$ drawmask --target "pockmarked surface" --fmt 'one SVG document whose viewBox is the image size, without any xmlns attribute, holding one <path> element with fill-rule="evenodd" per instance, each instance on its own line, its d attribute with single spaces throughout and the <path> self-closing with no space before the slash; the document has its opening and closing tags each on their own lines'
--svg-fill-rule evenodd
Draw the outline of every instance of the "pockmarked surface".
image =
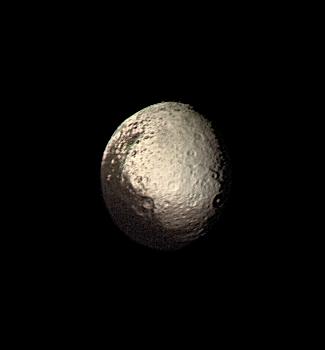
<svg viewBox="0 0 325 350">
<path fill-rule="evenodd" d="M 162 250 L 176 250 L 186 245 L 206 233 L 222 207 L 226 182 L 227 161 L 219 141 L 210 123 L 189 105 L 173 102 L 162 102 L 143 109 L 126 119 L 118 128 L 109 141 L 103 155 L 101 167 L 101 181 L 104 200 L 114 222 L 125 234 L 135 241 L 149 247 Z"/>
</svg>

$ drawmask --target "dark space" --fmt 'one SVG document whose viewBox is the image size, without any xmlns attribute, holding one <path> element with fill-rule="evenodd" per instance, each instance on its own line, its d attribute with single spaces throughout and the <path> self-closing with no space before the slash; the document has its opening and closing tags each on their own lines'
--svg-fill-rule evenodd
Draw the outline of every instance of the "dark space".
<svg viewBox="0 0 325 350">
<path fill-rule="evenodd" d="M 199 51 L 188 56 L 179 52 L 175 55 L 164 54 L 159 46 L 148 55 L 139 53 L 135 59 L 127 50 L 111 61 L 108 53 L 95 59 L 87 56 L 80 62 L 71 61 L 69 67 L 59 68 L 62 81 L 57 87 L 54 102 L 53 123 L 58 132 L 55 148 L 58 155 L 54 173 L 59 172 L 60 199 L 56 203 L 58 207 L 53 219 L 58 226 L 56 232 L 51 232 L 55 249 L 56 264 L 70 284 L 75 279 L 99 289 L 100 293 L 116 291 L 128 299 L 145 292 L 153 298 L 155 293 L 168 295 L 178 288 L 185 288 L 190 299 L 216 292 L 229 295 L 248 285 L 261 286 L 274 266 L 279 244 L 278 238 L 271 230 L 272 223 L 268 217 L 270 209 L 267 197 L 272 188 L 264 167 L 270 151 L 267 141 L 269 137 L 269 124 L 273 123 L 271 93 L 262 81 L 270 79 L 269 73 L 264 73 L 263 62 L 237 60 L 237 52 L 223 53 Z M 176 101 L 190 104 L 209 119 L 223 138 L 231 161 L 232 175 L 232 186 L 224 211 L 212 232 L 201 240 L 182 250 L 170 253 L 149 250 L 129 240 L 113 224 L 103 201 L 100 184 L 100 167 L 102 154 L 110 137 L 122 121 L 144 107 L 163 101 Z M 49 239 L 49 250 L 53 249 Z"/>
<path fill-rule="evenodd" d="M 138 314 L 154 315 L 168 316 L 174 323 L 173 309 L 186 318 L 196 312 L 204 317 L 223 314 L 222 322 L 227 323 L 235 312 L 242 321 L 255 309 L 255 317 L 263 308 L 276 309 L 279 283 L 287 283 L 290 262 L 286 258 L 290 240 L 275 222 L 279 215 L 276 205 L 279 198 L 276 182 L 281 174 L 281 166 L 275 156 L 279 128 L 287 111 L 282 107 L 287 79 L 280 74 L 286 58 L 280 59 L 271 48 L 273 42 L 269 33 L 229 26 L 212 26 L 198 32 L 185 28 L 176 36 L 166 30 L 150 36 L 147 28 L 135 33 L 131 30 L 125 33 L 116 28 L 105 29 L 94 21 L 91 29 L 82 27 L 44 33 L 43 38 L 27 45 L 26 52 L 39 52 L 32 64 L 37 70 L 30 73 L 35 84 L 33 98 L 29 103 L 38 102 L 35 112 L 39 117 L 37 122 L 38 138 L 35 146 L 40 171 L 36 180 L 42 192 L 37 215 L 37 227 L 27 239 L 31 254 L 26 259 L 33 262 L 30 274 L 40 287 L 39 298 L 50 298 L 52 307 L 81 317 L 95 317 L 97 321 L 112 313 L 121 318 L 118 322 L 138 323 Z M 170 253 L 151 250 L 132 242 L 113 224 L 102 197 L 100 179 L 100 168 L 103 151 L 110 138 L 121 122 L 144 107 L 163 101 L 172 101 L 188 103 L 210 120 L 224 141 L 231 163 L 232 183 L 227 202 L 222 214 L 210 234 L 184 249 Z"/>
</svg>

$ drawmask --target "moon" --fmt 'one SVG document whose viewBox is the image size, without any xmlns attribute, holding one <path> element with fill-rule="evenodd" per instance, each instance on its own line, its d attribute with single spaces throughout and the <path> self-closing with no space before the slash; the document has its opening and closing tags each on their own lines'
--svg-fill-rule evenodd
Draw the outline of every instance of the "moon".
<svg viewBox="0 0 325 350">
<path fill-rule="evenodd" d="M 103 197 L 111 217 L 120 230 L 133 240 L 150 248 L 167 251 L 180 249 L 207 233 L 212 223 L 219 214 L 224 203 L 226 190 L 229 183 L 227 175 L 228 163 L 225 151 L 210 122 L 188 105 L 176 102 L 163 102 L 146 107 L 125 120 L 113 134 L 104 151 L 101 166 L 101 181 Z"/>
</svg>

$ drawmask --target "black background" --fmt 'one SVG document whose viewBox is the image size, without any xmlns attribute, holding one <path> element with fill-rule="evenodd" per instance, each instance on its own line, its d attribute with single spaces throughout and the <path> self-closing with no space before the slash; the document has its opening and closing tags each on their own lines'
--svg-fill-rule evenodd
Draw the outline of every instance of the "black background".
<svg viewBox="0 0 325 350">
<path fill-rule="evenodd" d="M 292 61 L 286 51 L 290 43 L 283 32 L 279 37 L 272 26 L 262 25 L 263 18 L 253 24 L 240 16 L 235 18 L 213 14 L 200 16 L 200 21 L 180 21 L 178 16 L 168 16 L 170 23 L 153 16 L 140 20 L 110 21 L 104 18 L 70 16 L 59 22 L 52 19 L 43 32 L 47 18 L 42 18 L 44 23 L 36 25 L 33 33 L 21 33 L 23 61 L 21 90 L 28 91 L 25 106 L 31 116 L 25 124 L 34 129 L 28 163 L 35 169 L 34 187 L 30 197 L 37 205 L 33 215 L 36 224 L 30 234 L 22 239 L 22 246 L 30 247 L 24 254 L 27 269 L 30 286 L 40 285 L 36 295 L 59 313 L 83 320 L 90 318 L 97 324 L 106 325 L 106 318 L 113 318 L 118 325 L 136 327 L 144 317 L 155 326 L 156 318 L 167 319 L 165 326 L 168 331 L 177 331 L 177 323 L 186 324 L 195 316 L 196 322 L 205 326 L 209 318 L 218 316 L 218 321 L 227 325 L 235 314 L 239 322 L 245 322 L 253 314 L 256 319 L 277 306 L 284 293 L 283 285 L 292 277 L 290 254 L 291 237 L 279 223 L 281 219 L 279 178 L 282 174 L 282 165 L 278 154 L 282 139 L 281 131 L 288 115 L 289 84 L 293 78 L 290 72 Z M 209 235 L 180 251 L 168 253 L 151 250 L 132 242 L 114 226 L 102 198 L 100 180 L 100 168 L 103 151 L 112 134 L 125 119 L 146 106 L 163 101 L 176 101 L 190 104 L 209 119 L 222 136 L 228 151 L 232 167 L 232 185 L 227 204 L 217 224 Z"/>
<path fill-rule="evenodd" d="M 222 293 L 226 296 L 242 294 L 246 284 L 261 288 L 268 274 L 276 268 L 281 247 L 277 234 L 271 231 L 272 219 L 272 207 L 270 195 L 276 173 L 272 176 L 265 167 L 274 148 L 269 142 L 272 131 L 274 101 L 277 97 L 272 89 L 274 77 L 270 71 L 269 63 L 255 57 L 260 54 L 260 48 L 245 46 L 235 49 L 226 43 L 220 46 L 211 37 L 208 47 L 196 47 L 190 44 L 184 48 L 177 43 L 146 42 L 138 47 L 121 49 L 118 45 L 106 50 L 86 52 L 80 59 L 78 49 L 72 51 L 72 56 L 58 65 L 53 74 L 55 94 L 49 98 L 53 103 L 53 122 L 56 132 L 54 151 L 58 156 L 52 170 L 56 175 L 52 179 L 59 189 L 60 197 L 57 201 L 53 220 L 58 225 L 57 230 L 51 233 L 53 240 L 47 240 L 51 251 L 55 247 L 55 262 L 67 280 L 83 281 L 103 293 L 116 291 L 119 298 L 136 301 L 138 297 L 146 299 L 165 298 L 189 300 L 206 297 L 211 294 Z M 144 248 L 129 240 L 114 226 L 104 205 L 100 185 L 100 168 L 102 153 L 110 137 L 123 120 L 144 107 L 163 101 L 178 101 L 190 104 L 211 120 L 224 139 L 232 164 L 232 190 L 225 210 L 214 230 L 209 236 L 181 251 L 170 253 L 157 252 Z M 96 45 L 91 41 L 89 50 Z M 250 50 L 249 58 L 243 54 Z"/>
</svg>

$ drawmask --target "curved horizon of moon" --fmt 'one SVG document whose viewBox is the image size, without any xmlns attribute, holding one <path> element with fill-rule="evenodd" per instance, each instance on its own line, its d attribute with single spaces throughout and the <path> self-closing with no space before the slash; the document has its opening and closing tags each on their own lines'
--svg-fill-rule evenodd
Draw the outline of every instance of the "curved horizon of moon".
<svg viewBox="0 0 325 350">
<path fill-rule="evenodd" d="M 129 238 L 148 247 L 161 250 L 175 250 L 183 247 L 206 233 L 222 207 L 225 189 L 227 184 L 226 171 L 228 166 L 223 149 L 210 123 L 189 105 L 175 102 L 163 102 L 144 108 L 125 120 L 116 130 L 106 146 L 101 163 L 101 181 L 104 200 L 114 222 Z"/>
</svg>

